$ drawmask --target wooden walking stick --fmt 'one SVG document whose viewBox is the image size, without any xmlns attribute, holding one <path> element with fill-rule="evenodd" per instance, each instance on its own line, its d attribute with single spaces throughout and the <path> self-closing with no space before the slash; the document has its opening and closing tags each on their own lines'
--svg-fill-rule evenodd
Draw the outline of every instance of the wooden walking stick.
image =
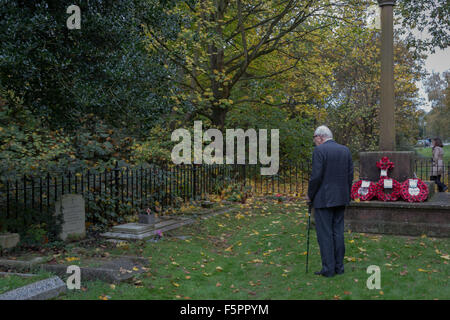
<svg viewBox="0 0 450 320">
<path fill-rule="evenodd" d="M 309 201 L 308 204 L 308 218 L 307 235 L 307 246 L 306 263 L 306 273 L 308 273 L 308 266 L 309 248 L 309 243 L 310 225 L 310 219 L 311 215 L 312 205 Z"/>
</svg>

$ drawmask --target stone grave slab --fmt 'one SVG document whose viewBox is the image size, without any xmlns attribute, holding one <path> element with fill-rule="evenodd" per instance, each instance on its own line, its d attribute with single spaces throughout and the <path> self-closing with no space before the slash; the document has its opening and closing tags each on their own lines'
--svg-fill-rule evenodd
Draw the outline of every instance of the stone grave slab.
<svg viewBox="0 0 450 320">
<path fill-rule="evenodd" d="M 106 261 L 94 261 L 100 265 L 97 267 L 92 267 L 80 266 L 81 280 L 85 280 L 89 281 L 100 280 L 110 283 L 119 283 L 130 279 L 134 277 L 134 275 L 145 272 L 145 268 L 144 265 L 149 262 L 146 259 L 137 257 L 136 258 L 123 256 L 125 257 L 113 259 Z M 63 264 L 46 264 L 42 265 L 42 269 L 46 271 L 59 275 L 61 278 L 65 278 L 69 275 L 66 272 L 68 266 Z"/>
<path fill-rule="evenodd" d="M 60 200 L 55 203 L 55 214 L 58 215 L 62 214 L 63 218 L 62 232 L 60 236 L 63 241 L 74 238 L 79 239 L 84 238 L 86 234 L 85 223 L 85 203 L 84 199 L 82 195 L 74 194 L 67 194 L 62 196 Z"/>
<path fill-rule="evenodd" d="M 1 259 L 0 260 L 0 270 L 5 270 L 26 271 L 32 270 L 35 268 L 40 264 L 44 262 L 44 258 L 40 257 L 31 257 L 30 259 L 24 260 Z"/>
<path fill-rule="evenodd" d="M 141 224 L 135 223 L 130 223 L 118 226 L 113 227 L 111 232 L 102 233 L 101 236 L 107 238 L 111 239 L 126 240 L 146 240 L 152 238 L 160 232 L 164 232 L 173 229 L 178 228 L 185 225 L 190 224 L 195 222 L 195 220 L 184 217 L 180 218 L 176 218 L 163 221 L 154 225 Z"/>
<path fill-rule="evenodd" d="M 66 285 L 58 276 L 43 280 L 12 290 L 0 295 L 0 300 L 45 300 L 54 298 L 66 291 Z"/>
<path fill-rule="evenodd" d="M 35 277 L 36 275 L 37 274 L 23 273 L 5 272 L 0 272 L 0 277 L 17 276 L 25 278 Z"/>
<path fill-rule="evenodd" d="M 152 225 L 137 223 L 126 223 L 128 224 L 117 225 L 112 228 L 113 232 L 116 232 L 128 234 L 139 235 L 148 232 L 153 229 Z"/>
</svg>

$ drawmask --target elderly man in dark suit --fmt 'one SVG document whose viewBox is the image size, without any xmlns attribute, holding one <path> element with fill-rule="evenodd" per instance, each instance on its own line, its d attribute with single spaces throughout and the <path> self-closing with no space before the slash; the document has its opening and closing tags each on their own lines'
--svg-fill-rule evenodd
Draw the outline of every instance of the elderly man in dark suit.
<svg viewBox="0 0 450 320">
<path fill-rule="evenodd" d="M 351 154 L 348 148 L 335 142 L 331 132 L 326 126 L 319 126 L 314 133 L 314 142 L 316 145 L 313 152 L 312 161 L 312 170 L 308 188 L 308 198 L 314 209 L 314 213 L 317 237 L 319 245 L 322 262 L 322 269 L 314 274 L 330 277 L 335 275 L 344 273 L 344 256 L 345 252 L 344 237 L 344 216 L 345 206 L 349 204 L 350 198 L 350 192 L 353 180 L 353 164 Z"/>
</svg>

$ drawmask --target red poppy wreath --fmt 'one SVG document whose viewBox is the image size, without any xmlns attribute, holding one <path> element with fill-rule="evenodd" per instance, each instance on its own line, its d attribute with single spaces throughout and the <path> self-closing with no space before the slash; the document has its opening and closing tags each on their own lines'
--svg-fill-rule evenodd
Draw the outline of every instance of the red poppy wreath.
<svg viewBox="0 0 450 320">
<path fill-rule="evenodd" d="M 429 192 L 427 185 L 423 181 L 419 179 L 406 179 L 401 185 L 401 196 L 405 201 L 412 202 L 422 202 L 426 200 L 428 196 Z"/>
<path fill-rule="evenodd" d="M 380 170 L 380 177 L 384 179 L 386 179 L 388 175 L 388 170 L 394 168 L 394 163 L 390 161 L 388 157 L 382 157 L 377 163 L 376 161 L 376 165 Z"/>
<path fill-rule="evenodd" d="M 384 201 L 394 201 L 398 200 L 401 194 L 401 184 L 397 181 L 394 179 L 381 178 L 378 182 L 377 185 L 378 189 L 376 195 L 379 200 Z M 392 192 L 390 193 L 385 193 L 385 184 L 389 183 L 389 180 L 392 180 Z"/>
<path fill-rule="evenodd" d="M 366 201 L 370 200 L 376 196 L 377 192 L 377 184 L 373 182 L 367 181 L 363 184 L 363 180 L 359 180 L 354 183 L 351 190 L 351 197 L 353 200 L 358 199 L 363 200 L 361 201 Z"/>
</svg>

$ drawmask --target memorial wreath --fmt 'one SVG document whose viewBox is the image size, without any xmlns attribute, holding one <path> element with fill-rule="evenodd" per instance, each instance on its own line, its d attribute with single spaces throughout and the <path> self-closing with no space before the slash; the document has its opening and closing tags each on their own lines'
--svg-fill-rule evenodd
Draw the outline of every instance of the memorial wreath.
<svg viewBox="0 0 450 320">
<path fill-rule="evenodd" d="M 428 197 L 429 191 L 427 186 L 422 180 L 418 179 L 406 179 L 401 185 L 401 196 L 405 201 L 412 202 L 421 202 L 425 201 Z"/>
<path fill-rule="evenodd" d="M 401 195 L 401 184 L 397 181 L 394 179 L 390 179 L 386 177 L 381 177 L 377 184 L 377 193 L 376 195 L 379 200 L 384 201 L 394 201 L 398 200 Z M 390 193 L 386 193 L 385 190 L 385 185 L 390 181 L 388 180 L 392 180 L 392 192 Z"/>
<path fill-rule="evenodd" d="M 351 198 L 354 200 L 359 199 L 363 201 L 368 201 L 375 197 L 377 193 L 378 188 L 376 183 L 370 181 L 366 181 L 366 184 L 369 183 L 369 187 L 361 187 L 363 183 L 363 180 L 359 180 L 354 183 L 351 190 Z"/>
</svg>

